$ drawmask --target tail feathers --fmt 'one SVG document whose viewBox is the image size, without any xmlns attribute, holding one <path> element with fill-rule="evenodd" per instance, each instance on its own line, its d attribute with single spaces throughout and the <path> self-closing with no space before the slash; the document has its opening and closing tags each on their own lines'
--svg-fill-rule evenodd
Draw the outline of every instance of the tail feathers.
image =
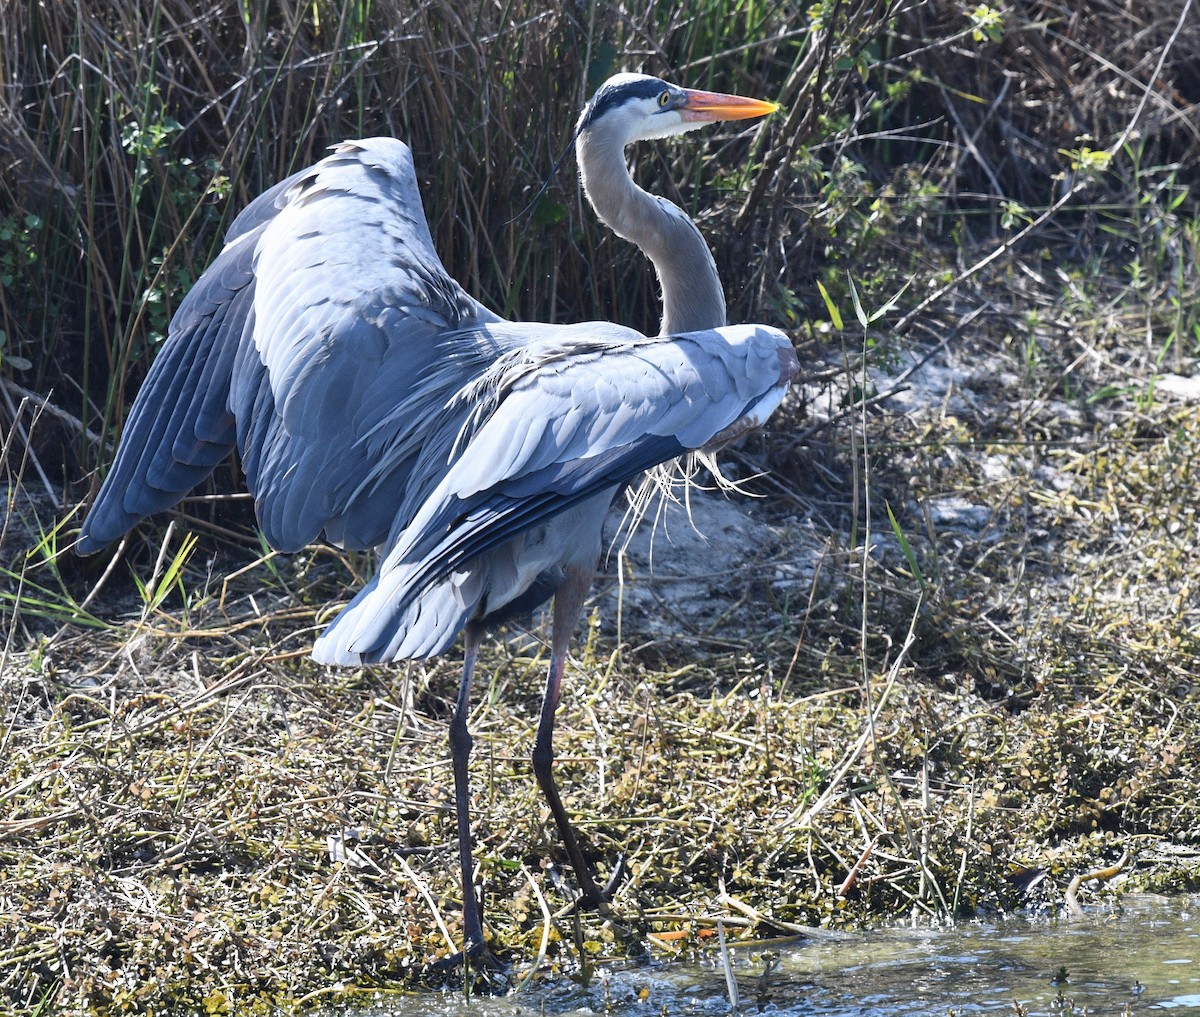
<svg viewBox="0 0 1200 1017">
<path fill-rule="evenodd" d="M 312 658 L 321 663 L 346 665 L 407 659 L 423 659 L 441 654 L 451 646 L 473 610 L 473 605 L 464 605 L 450 578 L 422 590 L 418 597 L 405 596 L 409 570 L 401 568 L 373 577 L 314 643 Z"/>
</svg>

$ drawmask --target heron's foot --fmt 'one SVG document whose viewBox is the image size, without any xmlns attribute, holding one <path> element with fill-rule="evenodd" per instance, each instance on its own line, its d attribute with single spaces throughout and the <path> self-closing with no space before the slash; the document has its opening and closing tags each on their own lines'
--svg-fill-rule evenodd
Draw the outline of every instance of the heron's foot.
<svg viewBox="0 0 1200 1017">
<path fill-rule="evenodd" d="M 610 904 L 615 893 L 628 874 L 625 852 L 621 852 L 618 856 L 617 862 L 607 882 L 591 896 L 584 894 L 577 898 L 567 911 L 567 915 L 580 911 L 597 911 L 603 914 L 607 914 Z"/>
<path fill-rule="evenodd" d="M 507 983 L 511 969 L 507 962 L 490 951 L 484 942 L 471 942 L 464 950 L 432 963 L 432 970 L 439 972 L 450 972 L 460 969 L 484 976 L 488 982 Z"/>
</svg>

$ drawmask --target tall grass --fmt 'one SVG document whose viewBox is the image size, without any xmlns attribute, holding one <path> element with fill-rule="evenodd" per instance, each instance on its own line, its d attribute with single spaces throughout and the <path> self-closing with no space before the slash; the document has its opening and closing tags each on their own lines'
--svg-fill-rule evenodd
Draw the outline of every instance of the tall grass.
<svg viewBox="0 0 1200 1017">
<path fill-rule="evenodd" d="M 1142 93 L 1098 102 L 1109 80 L 1146 83 L 1153 46 L 1166 46 L 1181 0 L 1159 0 L 1140 11 L 1104 3 L 1086 18 L 1044 2 L 1026 18 L 930 0 L 905 5 L 854 0 L 702 0 L 701 4 L 510 0 L 283 0 L 277 3 L 176 0 L 5 4 L 0 23 L 0 370 L 80 422 L 68 441 L 37 451 L 50 474 L 77 478 L 111 454 L 84 432 L 113 433 L 183 294 L 213 256 L 232 215 L 260 191 L 346 137 L 390 134 L 412 144 L 435 242 L 450 272 L 491 308 L 521 319 L 563 320 L 600 317 L 652 329 L 660 313 L 653 274 L 583 208 L 570 158 L 538 202 L 525 210 L 569 141 L 578 109 L 595 84 L 617 69 L 645 69 L 691 85 L 780 99 L 788 109 L 757 128 L 639 150 L 639 179 L 697 214 L 713 242 L 734 318 L 793 324 L 824 315 L 812 279 L 825 264 L 827 286 L 841 286 L 848 256 L 865 288 L 885 297 L 916 270 L 922 238 L 964 243 L 1000 231 L 1004 210 L 1052 201 L 1063 156 L 1086 132 L 1097 147 L 1128 125 Z M 1179 32 L 1138 126 L 1147 157 L 1185 167 L 1200 134 L 1181 113 L 1200 40 L 1194 20 Z M 1185 192 L 1194 174 L 1180 170 L 1176 183 Z M 1014 91 L 1013 73 L 1029 83 Z"/>
<path fill-rule="evenodd" d="M 0 137 L 10 154 L 3 183 L 4 220 L 13 230 L 7 247 L 25 249 L 18 286 L 6 286 L 0 312 L 10 354 L 30 363 L 21 380 L 100 431 L 119 423 L 129 393 L 151 358 L 180 299 L 216 251 L 231 216 L 265 186 L 320 157 L 327 145 L 347 137 L 389 133 L 412 144 L 438 250 L 452 273 L 484 302 L 510 316 L 556 320 L 604 316 L 651 328 L 658 314 L 652 275 L 608 238 L 581 206 L 571 167 L 563 170 L 531 212 L 521 214 L 569 141 L 579 107 L 593 85 L 618 69 L 645 68 L 699 86 L 775 97 L 812 35 L 802 5 L 725 0 L 689 5 L 487 3 L 318 0 L 272 4 L 151 0 L 128 4 L 85 0 L 72 4 L 23 4 L 6 7 L 0 34 L 4 66 Z M 699 173 L 707 146 L 680 146 L 665 153 L 675 165 L 651 162 L 645 178 L 657 186 L 671 173 L 684 182 L 675 194 L 692 209 L 721 206 L 722 173 Z M 721 166 L 734 167 L 748 152 L 745 141 L 719 147 Z M 80 445 L 75 465 L 92 465 L 104 452 Z"/>
</svg>

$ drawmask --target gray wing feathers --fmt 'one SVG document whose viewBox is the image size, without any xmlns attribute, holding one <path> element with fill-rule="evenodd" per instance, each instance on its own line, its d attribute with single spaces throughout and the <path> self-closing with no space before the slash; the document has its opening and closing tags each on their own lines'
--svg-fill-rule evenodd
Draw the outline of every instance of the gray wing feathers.
<svg viewBox="0 0 1200 1017">
<path fill-rule="evenodd" d="M 170 507 L 207 476 L 234 446 L 234 421 L 227 404 L 230 379 L 236 361 L 237 343 L 251 306 L 253 288 L 247 251 L 232 249 L 219 258 L 187 296 L 173 320 L 171 337 L 154 363 L 130 411 L 116 459 L 82 527 L 77 548 L 81 554 L 94 552 L 124 533 L 144 516 Z"/>
<path fill-rule="evenodd" d="M 505 394 L 486 422 L 474 432 L 443 480 L 444 495 L 465 498 L 507 480 L 569 459 L 593 457 L 649 436 L 673 436 L 685 450 L 699 448 L 740 416 L 747 404 L 779 382 L 777 343 L 766 329 L 767 342 L 728 343 L 720 333 L 744 334 L 744 326 L 650 340 L 624 329 L 600 347 L 587 336 L 589 328 L 607 338 L 614 327 L 595 324 L 553 328 L 550 340 L 530 342 L 525 355 L 536 364 L 539 345 L 555 349 L 544 365 L 522 370 L 516 383 L 499 379 L 493 387 Z M 583 349 L 577 360 L 560 352 L 567 336 Z M 508 365 L 499 362 L 495 370 L 503 372 Z M 544 334 L 554 327 L 541 326 Z"/>
<path fill-rule="evenodd" d="M 395 415 L 398 404 L 426 417 L 432 410 L 418 399 L 442 332 L 497 318 L 472 299 L 447 275 L 431 244 L 408 148 L 391 138 L 341 144 L 329 157 L 260 194 L 235 220 L 226 236 L 227 246 L 180 306 L 168 340 L 134 403 L 115 463 L 81 531 L 80 551 L 96 551 L 147 514 L 172 506 L 237 443 L 265 536 L 278 548 L 294 551 L 321 535 L 348 546 L 369 547 L 386 540 L 417 454 L 404 436 L 412 418 Z"/>
<path fill-rule="evenodd" d="M 442 353 L 438 337 L 465 324 L 496 319 L 449 278 L 433 248 L 407 147 L 387 138 L 344 144 L 281 195 L 284 205 L 258 243 L 255 346 L 271 390 L 278 418 L 253 436 L 258 443 L 243 452 L 256 460 L 258 484 L 252 486 L 264 531 L 274 545 L 291 550 L 311 542 L 321 534 L 345 546 L 370 547 L 386 540 L 415 459 L 403 436 L 414 418 L 395 416 L 396 405 L 406 404 L 419 419 L 441 407 L 417 403 L 431 365 Z"/>
<path fill-rule="evenodd" d="M 519 377 L 491 378 L 490 388 L 500 394 L 490 412 L 467 437 L 436 488 L 413 513 L 382 564 L 377 581 L 360 593 L 317 642 L 317 659 L 342 662 L 416 655 L 415 646 L 430 646 L 436 654 L 457 631 L 426 631 L 417 607 L 433 596 L 441 604 L 454 588 L 467 618 L 476 604 L 462 602 L 465 574 L 488 565 L 482 559 L 606 492 L 603 508 L 614 490 L 648 468 L 705 443 L 738 420 L 780 382 L 778 346 L 787 339 L 765 328 L 759 342 L 742 327 L 652 341 L 639 337 L 600 344 L 584 338 L 587 326 L 554 329 L 554 353 L 537 366 L 537 342 L 526 348 L 520 369 L 497 362 Z M 579 344 L 578 360 L 563 351 L 564 332 Z M 478 596 L 490 596 L 500 602 L 495 589 L 480 588 Z M 579 533 L 579 541 L 595 540 L 592 534 Z M 724 332 L 743 341 L 727 343 Z"/>
<path fill-rule="evenodd" d="M 254 232 L 264 225 L 276 215 L 283 204 L 282 197 L 291 187 L 310 173 L 310 169 L 304 169 L 271 186 L 256 197 L 237 215 L 223 238 L 225 246 L 230 246 L 235 240 Z"/>
</svg>

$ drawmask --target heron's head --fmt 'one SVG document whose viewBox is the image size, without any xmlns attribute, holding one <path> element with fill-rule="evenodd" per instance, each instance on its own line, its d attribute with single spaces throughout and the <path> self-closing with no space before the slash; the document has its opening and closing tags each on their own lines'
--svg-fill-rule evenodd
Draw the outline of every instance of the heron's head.
<svg viewBox="0 0 1200 1017">
<path fill-rule="evenodd" d="M 622 146 L 638 141 L 673 136 L 690 131 L 712 122 L 756 118 L 780 109 L 776 103 L 733 95 L 686 89 L 653 76 L 633 73 L 619 73 L 604 82 L 583 110 L 578 125 L 579 136 L 602 129 L 620 139 Z"/>
</svg>

